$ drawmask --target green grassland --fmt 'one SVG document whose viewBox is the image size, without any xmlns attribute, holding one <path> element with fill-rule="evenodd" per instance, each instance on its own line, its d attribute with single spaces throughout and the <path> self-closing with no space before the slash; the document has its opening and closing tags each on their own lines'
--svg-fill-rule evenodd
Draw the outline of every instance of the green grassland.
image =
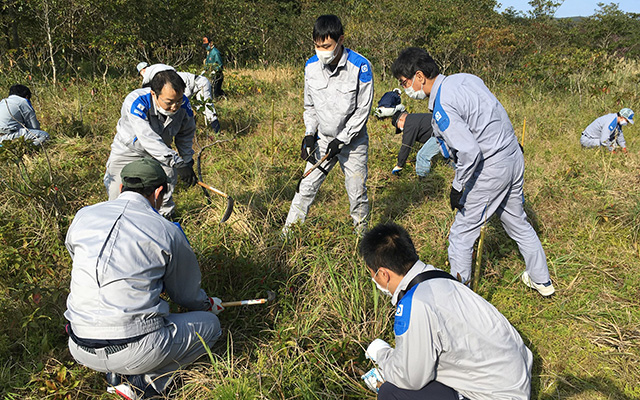
<svg viewBox="0 0 640 400">
<path fill-rule="evenodd" d="M 210 355 L 180 374 L 172 396 L 187 399 L 335 399 L 375 398 L 361 383 L 358 371 L 373 367 L 362 352 L 376 336 L 392 342 L 393 309 L 387 299 L 378 295 L 357 252 L 358 241 L 352 230 L 342 172 L 336 168 L 325 181 L 305 222 L 286 243 L 278 237 L 303 166 L 298 153 L 304 129 L 302 118 L 302 66 L 250 70 L 228 70 L 225 83 L 228 98 L 215 104 L 224 128 L 220 136 L 199 128 L 194 150 L 221 140 L 201 153 L 204 181 L 232 195 L 237 205 L 228 223 L 218 224 L 226 203 L 216 196 L 209 205 L 200 188 L 180 186 L 175 194 L 178 217 L 200 261 L 205 291 L 226 300 L 260 297 L 272 289 L 279 295 L 273 305 L 229 309 L 220 314 L 225 333 Z M 479 293 L 497 307 L 518 330 L 534 355 L 533 399 L 640 399 L 640 140 L 637 125 L 625 129 L 629 154 L 613 154 L 600 150 L 583 150 L 578 143 L 580 133 L 594 118 L 627 106 L 638 109 L 640 68 L 635 64 L 621 64 L 605 77 L 609 87 L 548 92 L 533 82 L 491 87 L 506 108 L 522 143 L 525 118 L 526 208 L 545 248 L 556 294 L 547 300 L 523 285 L 518 279 L 525 266 L 515 243 L 510 240 L 496 219 L 488 223 Z M 133 76 L 110 80 L 74 80 L 54 86 L 35 81 L 30 83 L 40 121 L 53 138 L 45 152 L 28 150 L 17 165 L 10 151 L 21 152 L 20 145 L 3 147 L 0 170 L 0 396 L 8 399 L 54 399 L 107 398 L 103 376 L 74 363 L 67 350 L 63 315 L 69 283 L 71 261 L 64 246 L 64 235 L 77 209 L 106 199 L 102 177 L 123 98 L 140 83 Z M 369 119 L 370 150 L 368 183 L 372 223 L 394 221 L 408 228 L 423 260 L 447 271 L 447 235 L 454 214 L 449 210 L 448 194 L 453 172 L 441 158 L 424 181 L 416 179 L 412 160 L 399 178 L 390 178 L 400 142 L 388 120 Z M 389 76 L 384 82 L 377 75 L 375 100 L 396 84 Z M 411 112 L 427 112 L 427 102 L 405 100 Z"/>
</svg>

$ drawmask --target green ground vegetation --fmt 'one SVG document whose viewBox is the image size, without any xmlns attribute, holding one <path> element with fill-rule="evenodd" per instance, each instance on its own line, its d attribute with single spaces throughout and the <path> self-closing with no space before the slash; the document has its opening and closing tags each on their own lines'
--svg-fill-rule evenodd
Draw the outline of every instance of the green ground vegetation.
<svg viewBox="0 0 640 400">
<path fill-rule="evenodd" d="M 340 399 L 375 398 L 362 384 L 358 375 L 373 366 L 362 354 L 370 341 L 378 337 L 393 342 L 393 309 L 386 297 L 379 297 L 357 252 L 357 240 L 352 231 L 343 176 L 336 168 L 322 186 L 305 224 L 285 243 L 278 237 L 304 164 L 299 160 L 299 146 L 304 130 L 302 118 L 302 64 L 291 67 L 228 70 L 225 83 L 228 98 L 215 103 L 224 129 L 217 137 L 199 121 L 195 151 L 220 140 L 201 154 L 204 181 L 235 197 L 235 211 L 227 223 L 218 224 L 226 202 L 217 196 L 208 204 L 200 188 L 180 186 L 175 194 L 178 217 L 200 261 L 205 291 L 226 300 L 261 297 L 270 289 L 279 295 L 272 305 L 229 309 L 220 315 L 225 332 L 208 357 L 178 375 L 179 385 L 171 393 L 176 399 Z M 637 125 L 625 129 L 629 154 L 582 149 L 578 142 L 581 131 L 596 117 L 639 103 L 640 64 L 616 63 L 597 80 L 586 81 L 570 71 L 563 77 L 573 83 L 557 91 L 531 81 L 489 84 L 507 110 L 525 150 L 525 205 L 542 241 L 557 294 L 546 300 L 518 281 L 525 266 L 515 243 L 509 239 L 497 220 L 489 221 L 479 293 L 507 316 L 534 354 L 533 399 L 640 399 L 640 245 L 640 140 Z M 101 180 L 123 98 L 140 83 L 131 76 L 90 80 L 77 77 L 53 85 L 34 80 L 29 83 L 35 94 L 33 102 L 42 123 L 53 139 L 43 152 L 16 142 L 1 148 L 0 172 L 0 396 L 7 399 L 52 399 L 107 398 L 103 376 L 74 363 L 66 348 L 63 313 L 70 280 L 71 261 L 63 242 L 71 220 L 79 208 L 107 199 Z M 372 223 L 394 221 L 408 228 L 423 260 L 447 271 L 447 235 L 454 214 L 449 210 L 448 194 L 453 172 L 443 160 L 437 161 L 427 179 L 417 180 L 411 161 L 398 179 L 390 176 L 400 142 L 388 120 L 380 120 L 370 118 L 369 189 Z M 376 75 L 376 99 L 395 86 L 395 80 Z M 411 112 L 427 112 L 427 102 L 406 101 Z M 3 77 L 4 91 L 17 77 Z"/>
</svg>

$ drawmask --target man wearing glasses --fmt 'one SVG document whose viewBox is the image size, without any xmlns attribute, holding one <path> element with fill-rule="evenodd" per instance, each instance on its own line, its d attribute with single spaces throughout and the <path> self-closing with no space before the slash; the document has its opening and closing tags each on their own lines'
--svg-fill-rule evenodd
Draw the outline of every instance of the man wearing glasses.
<svg viewBox="0 0 640 400">
<path fill-rule="evenodd" d="M 494 214 L 498 215 L 508 235 L 516 241 L 527 266 L 521 277 L 525 285 L 536 290 L 543 296 L 551 296 L 555 291 L 549 276 L 545 253 L 536 233 L 528 221 L 524 210 L 523 184 L 524 162 L 523 154 L 506 111 L 496 97 L 492 94 L 479 77 L 469 74 L 458 74 L 447 76 L 440 74 L 437 64 L 425 50 L 418 48 L 409 48 L 402 51 L 392 66 L 392 72 L 400 82 L 409 97 L 421 100 L 429 97 L 429 108 L 433 114 L 432 125 L 435 136 L 444 142 L 448 152 L 456 164 L 456 170 L 450 193 L 450 208 L 459 210 L 450 229 L 448 254 L 452 275 L 466 283 L 470 280 L 473 247 L 483 223 Z"/>
<path fill-rule="evenodd" d="M 150 87 L 135 90 L 126 97 L 121 108 L 121 116 L 117 125 L 117 132 L 111 147 L 111 153 L 107 162 L 104 182 L 110 200 L 117 198 L 120 192 L 120 172 L 124 166 L 135 160 L 151 157 L 160 162 L 168 177 L 168 189 L 158 213 L 170 218 L 176 208 L 172 196 L 178 177 L 189 185 L 194 185 L 198 182 L 193 167 L 193 151 L 192 147 L 195 128 L 194 115 L 188 99 L 184 94 L 185 84 L 181 77 L 173 70 L 166 70 L 157 73 L 151 81 Z M 173 142 L 177 151 L 171 148 Z"/>
</svg>

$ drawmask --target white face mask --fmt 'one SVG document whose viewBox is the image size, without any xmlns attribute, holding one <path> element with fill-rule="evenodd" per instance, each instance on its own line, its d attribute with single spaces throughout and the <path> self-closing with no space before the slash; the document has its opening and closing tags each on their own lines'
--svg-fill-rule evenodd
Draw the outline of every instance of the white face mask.
<svg viewBox="0 0 640 400">
<path fill-rule="evenodd" d="M 371 279 L 375 284 L 378 289 L 379 290 L 385 295 L 389 297 L 392 297 L 393 295 L 388 289 L 388 282 L 387 284 L 387 288 L 383 288 L 379 283 L 375 281 L 375 277 L 379 271 L 379 268 L 378 270 Z"/>
<path fill-rule="evenodd" d="M 179 109 L 175 111 L 168 111 L 156 104 L 157 112 L 165 116 L 174 116 L 179 110 Z"/>
<path fill-rule="evenodd" d="M 336 57 L 339 51 L 341 44 L 338 42 L 333 50 L 325 50 L 327 51 L 315 49 L 318 58 L 322 63 L 326 65 L 331 63 Z"/>
<path fill-rule="evenodd" d="M 620 124 L 618 125 L 624 126 L 628 124 L 628 121 L 625 119 L 624 119 L 618 123 Z"/>
<path fill-rule="evenodd" d="M 409 87 L 405 88 L 405 92 L 409 97 L 413 99 L 422 100 L 426 98 L 426 94 L 423 90 L 423 86 L 421 83 L 421 89 L 417 91 L 416 92 L 413 88 L 413 84 L 415 80 L 415 75 L 413 79 L 411 85 Z"/>
</svg>

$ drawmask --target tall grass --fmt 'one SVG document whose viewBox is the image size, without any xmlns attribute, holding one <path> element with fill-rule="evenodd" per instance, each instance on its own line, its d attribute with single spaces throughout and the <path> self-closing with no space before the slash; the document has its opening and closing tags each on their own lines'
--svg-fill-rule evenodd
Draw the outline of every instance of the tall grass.
<svg viewBox="0 0 640 400">
<path fill-rule="evenodd" d="M 195 151 L 219 139 L 229 139 L 202 152 L 204 181 L 236 198 L 235 212 L 226 224 L 218 224 L 226 203 L 215 196 L 210 206 L 199 188 L 178 187 L 176 197 L 178 216 L 200 260 L 206 292 L 228 300 L 263 296 L 266 290 L 276 290 L 279 296 L 273 305 L 224 310 L 220 317 L 226 334 L 198 364 L 181 373 L 172 395 L 184 399 L 336 399 L 375 398 L 360 382 L 358 373 L 371 367 L 362 350 L 376 336 L 392 341 L 393 310 L 386 298 L 379 297 L 357 252 L 342 174 L 337 168 L 325 181 L 304 225 L 295 228 L 292 239 L 284 242 L 278 237 L 303 167 L 298 150 L 304 130 L 302 118 L 302 67 L 230 71 L 227 75 L 228 98 L 215 104 L 224 128 L 219 136 L 200 128 Z M 492 87 L 509 113 L 519 138 L 525 117 L 527 127 L 525 148 L 527 209 L 543 243 L 558 294 L 545 300 L 517 280 L 525 266 L 516 247 L 495 219 L 488 224 L 479 292 L 512 321 L 534 354 L 533 399 L 640 399 L 640 284 L 638 235 L 640 218 L 640 142 L 636 125 L 625 129 L 629 155 L 582 149 L 578 142 L 581 131 L 597 116 L 638 104 L 637 66 L 625 64 L 605 79 L 616 84 L 596 94 L 546 92 L 531 85 Z M 61 241 L 75 212 L 83 206 L 107 199 L 101 180 L 123 97 L 139 83 L 134 78 L 122 78 L 103 86 L 101 81 L 76 81 L 53 87 L 38 84 L 34 104 L 44 127 L 54 136 L 49 148 L 54 182 L 66 200 L 57 219 L 32 211 L 49 207 L 8 190 L 0 191 L 0 322 L 0 395 L 6 398 L 108 398 L 102 376 L 72 362 L 62 329 L 71 262 Z M 426 180 L 417 180 L 411 161 L 397 180 L 390 177 L 400 142 L 388 120 L 371 118 L 369 124 L 370 145 L 369 182 L 372 224 L 393 220 L 403 225 L 411 232 L 422 259 L 447 270 L 447 235 L 453 218 L 446 195 L 454 172 L 442 161 L 436 162 Z M 376 81 L 376 100 L 396 82 Z M 406 101 L 413 112 L 426 112 L 426 102 Z M 25 157 L 32 166 L 42 165 L 42 152 Z M 14 173 L 10 164 L 2 166 L 2 177 Z"/>
</svg>

